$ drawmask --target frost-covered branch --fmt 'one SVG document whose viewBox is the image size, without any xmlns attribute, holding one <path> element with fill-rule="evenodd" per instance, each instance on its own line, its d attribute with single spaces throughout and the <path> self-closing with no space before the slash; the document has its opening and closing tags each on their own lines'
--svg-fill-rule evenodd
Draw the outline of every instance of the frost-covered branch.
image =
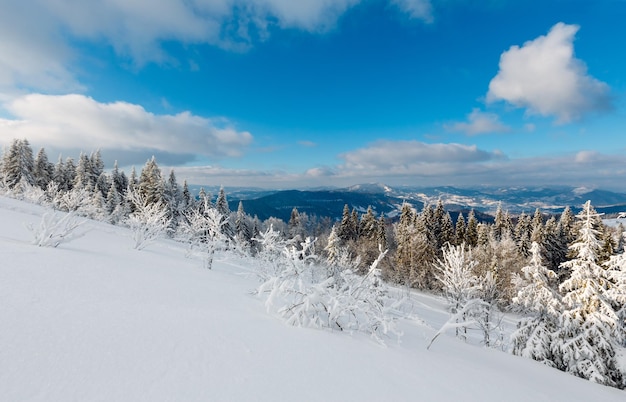
<svg viewBox="0 0 626 402">
<path fill-rule="evenodd" d="M 48 211 L 42 217 L 41 221 L 37 227 L 31 224 L 27 224 L 26 227 L 34 235 L 33 244 L 42 247 L 51 247 L 55 248 L 61 244 L 66 243 L 70 241 L 83 236 L 85 231 L 78 231 L 76 230 L 86 222 L 78 219 L 74 212 L 66 213 L 61 213 L 53 211 Z"/>
</svg>

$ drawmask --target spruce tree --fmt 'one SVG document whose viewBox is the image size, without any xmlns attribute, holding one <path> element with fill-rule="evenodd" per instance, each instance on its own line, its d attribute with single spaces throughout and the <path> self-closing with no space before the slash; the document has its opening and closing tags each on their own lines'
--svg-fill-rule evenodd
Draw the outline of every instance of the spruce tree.
<svg viewBox="0 0 626 402">
<path fill-rule="evenodd" d="M 530 217 L 523 212 L 519 215 L 517 224 L 514 231 L 515 238 L 520 255 L 526 257 L 530 256 L 530 248 L 532 243 L 531 238 L 531 228 L 532 226 Z"/>
<path fill-rule="evenodd" d="M 22 183 L 33 186 L 37 184 L 34 175 L 34 160 L 31 147 L 28 140 L 19 140 L 15 139 L 12 143 L 8 150 L 4 153 L 2 163 L 2 174 L 4 182 L 10 189 L 14 189 L 19 183 Z"/>
<path fill-rule="evenodd" d="M 244 208 L 243 203 L 241 200 L 238 205 L 237 214 L 236 212 L 235 228 L 236 238 L 238 242 L 246 248 L 248 248 L 253 236 L 252 235 L 250 225 L 246 214 Z"/>
<path fill-rule="evenodd" d="M 558 293 L 551 287 L 550 282 L 556 280 L 556 274 L 542 263 L 540 244 L 533 242 L 530 248 L 531 257 L 529 264 L 522 268 L 522 275 L 515 274 L 513 281 L 516 291 L 516 295 L 511 302 L 526 316 L 518 323 L 517 330 L 510 336 L 513 344 L 513 354 L 533 359 L 552 367 L 557 367 L 561 359 L 557 354 L 553 345 L 558 327 L 558 322 L 562 309 L 561 299 Z"/>
<path fill-rule="evenodd" d="M 462 213 L 460 211 L 456 221 L 455 230 L 454 245 L 460 245 L 464 243 L 465 241 L 465 237 L 466 225 L 464 217 Z"/>
<path fill-rule="evenodd" d="M 338 229 L 338 235 L 340 239 L 344 242 L 351 240 L 354 236 L 352 222 L 349 206 L 348 204 L 345 204 L 343 210 L 342 219 Z"/>
<path fill-rule="evenodd" d="M 65 178 L 64 180 L 66 184 L 66 190 L 71 190 L 74 188 L 74 184 L 76 177 L 76 165 L 73 158 L 67 157 L 64 166 L 64 170 Z"/>
<path fill-rule="evenodd" d="M 405 202 L 402 206 L 399 222 L 395 225 L 395 234 L 397 246 L 395 257 L 395 266 L 394 279 L 398 282 L 408 284 L 410 279 L 413 262 L 413 255 L 414 251 L 413 242 L 415 231 L 414 220 L 415 222 L 415 215 L 411 206 Z"/>
<path fill-rule="evenodd" d="M 138 192 L 148 204 L 165 203 L 164 196 L 164 184 L 161 170 L 158 165 L 154 156 L 148 160 L 142 169 L 137 186 Z"/>
<path fill-rule="evenodd" d="M 602 242 L 597 238 L 601 233 L 595 228 L 599 217 L 589 200 L 578 215 L 581 225 L 577 239 L 570 247 L 575 258 L 563 263 L 562 267 L 571 272 L 571 276 L 560 285 L 560 289 L 564 294 L 565 309 L 561 319 L 558 350 L 562 357 L 562 367 L 565 371 L 601 384 L 623 388 L 624 380 L 616 355 L 621 327 L 618 316 L 614 309 L 609 292 L 614 283 L 607 269 L 597 263 Z"/>
<path fill-rule="evenodd" d="M 290 218 L 288 222 L 288 229 L 290 238 L 293 239 L 302 240 L 302 236 L 303 232 L 302 224 L 300 219 L 300 215 L 296 207 L 294 207 L 291 212 Z"/>
<path fill-rule="evenodd" d="M 54 167 L 52 179 L 58 186 L 59 190 L 63 191 L 67 191 L 69 186 L 66 180 L 65 165 L 60 154 L 58 160 Z"/>
<path fill-rule="evenodd" d="M 44 148 L 41 148 L 38 153 L 34 161 L 34 166 L 33 173 L 35 180 L 36 185 L 40 188 L 44 190 L 47 188 L 48 184 L 52 181 L 54 173 L 54 165 L 49 162 L 47 155 Z"/>
<path fill-rule="evenodd" d="M 386 231 L 386 224 L 385 220 L 384 215 L 381 214 L 381 215 L 378 222 L 377 229 L 376 239 L 379 246 L 382 250 L 386 250 L 388 247 L 388 243 Z"/>
<path fill-rule="evenodd" d="M 225 219 L 222 226 L 222 230 L 224 235 L 229 239 L 233 239 L 235 234 L 232 225 L 229 220 L 230 212 L 227 199 L 224 188 L 221 186 L 215 205 L 217 210 Z"/>
<path fill-rule="evenodd" d="M 538 207 L 533 216 L 531 223 L 531 241 L 536 242 L 543 245 L 544 237 L 543 216 Z"/>
<path fill-rule="evenodd" d="M 465 244 L 469 247 L 475 247 L 478 243 L 478 222 L 476 218 L 473 210 L 469 210 L 468 219 L 465 234 Z"/>
<path fill-rule="evenodd" d="M 371 206 L 369 206 L 365 215 L 362 216 L 360 224 L 360 236 L 366 240 L 375 241 L 377 234 L 377 221 Z"/>
<path fill-rule="evenodd" d="M 92 177 L 92 173 L 91 162 L 89 158 L 85 153 L 81 153 L 79 157 L 78 163 L 75 170 L 75 176 L 74 180 L 73 187 L 80 190 L 85 190 L 89 191 L 93 190 L 95 183 Z"/>
</svg>

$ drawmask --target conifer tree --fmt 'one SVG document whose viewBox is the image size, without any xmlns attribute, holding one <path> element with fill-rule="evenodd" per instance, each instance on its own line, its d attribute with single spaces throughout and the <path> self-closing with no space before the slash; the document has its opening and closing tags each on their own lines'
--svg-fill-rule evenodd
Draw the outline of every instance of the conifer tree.
<svg viewBox="0 0 626 402">
<path fill-rule="evenodd" d="M 577 216 L 581 222 L 578 238 L 570 247 L 574 255 L 573 259 L 561 265 L 571 272 L 571 276 L 560 285 L 560 289 L 564 294 L 565 309 L 561 319 L 559 337 L 561 342 L 557 348 L 562 357 L 562 366 L 564 370 L 580 377 L 602 384 L 622 388 L 624 385 L 623 374 L 616 358 L 617 345 L 621 339 L 619 318 L 614 310 L 609 292 L 614 283 L 607 269 L 597 264 L 601 243 L 598 237 L 600 232 L 594 227 L 599 219 L 598 215 L 589 200 Z"/>
<path fill-rule="evenodd" d="M 352 209 L 350 221 L 351 231 L 353 235 L 352 240 L 356 240 L 358 239 L 360 235 L 359 230 L 359 220 L 358 213 L 355 207 Z"/>
<path fill-rule="evenodd" d="M 94 191 L 96 192 L 100 192 L 101 195 L 106 199 L 110 186 L 110 182 L 109 178 L 107 174 L 103 172 L 98 178 L 95 183 Z"/>
<path fill-rule="evenodd" d="M 543 244 L 544 239 L 543 216 L 538 207 L 533 216 L 531 223 L 531 241 L 536 243 Z"/>
<path fill-rule="evenodd" d="M 380 248 L 384 250 L 388 249 L 388 243 L 386 231 L 386 225 L 384 215 L 381 214 L 381 215 L 378 222 L 377 229 L 376 239 L 378 244 Z"/>
<path fill-rule="evenodd" d="M 104 163 L 101 156 L 100 150 L 97 150 L 90 155 L 89 162 L 90 171 L 89 172 L 90 178 L 90 182 L 95 184 L 104 171 Z M 109 189 L 104 189 L 105 193 Z"/>
<path fill-rule="evenodd" d="M 66 184 L 64 187 L 68 191 L 74 189 L 74 183 L 76 179 L 76 165 L 73 158 L 67 157 L 64 166 L 64 172 L 65 178 L 64 180 Z"/>
<path fill-rule="evenodd" d="M 48 158 L 44 148 L 41 148 L 38 153 L 34 161 L 34 166 L 33 173 L 35 180 L 37 186 L 42 189 L 45 190 L 50 182 L 52 181 L 54 173 L 54 165 L 48 161 Z"/>
<path fill-rule="evenodd" d="M 428 212 L 433 210 L 429 206 L 425 206 L 423 212 L 417 216 L 415 223 L 415 232 L 412 246 L 414 249 L 412 255 L 410 278 L 410 285 L 423 289 L 433 289 L 435 284 L 432 268 L 437 256 L 435 248 L 436 244 L 432 236 L 432 232 L 429 226 L 429 220 L 433 218 L 433 214 Z"/>
<path fill-rule="evenodd" d="M 360 224 L 360 236 L 366 240 L 375 241 L 377 234 L 377 221 L 371 206 L 369 206 L 365 215 L 362 216 Z"/>
<path fill-rule="evenodd" d="M 4 182 L 10 189 L 14 189 L 20 182 L 32 186 L 36 185 L 34 174 L 34 160 L 31 147 L 28 140 L 19 140 L 15 139 L 12 143 L 8 150 L 4 153 L 2 161 L 2 174 Z"/>
<path fill-rule="evenodd" d="M 444 239 L 445 236 L 441 233 L 443 232 L 445 223 L 444 222 L 446 213 L 442 199 L 440 197 L 433 212 L 433 219 L 432 224 L 430 229 L 434 240 L 435 244 L 436 253 L 438 257 L 441 255 L 441 250 L 444 244 L 450 240 L 448 239 Z"/>
<path fill-rule="evenodd" d="M 475 247 L 478 243 L 478 222 L 476 218 L 473 210 L 469 210 L 468 219 L 465 234 L 465 244 L 469 247 Z"/>
<path fill-rule="evenodd" d="M 253 238 L 247 216 L 244 209 L 243 202 L 239 201 L 238 207 L 236 215 L 235 226 L 235 231 L 237 242 L 241 245 L 248 250 L 250 242 Z"/>
<path fill-rule="evenodd" d="M 453 244 L 458 246 L 459 245 L 463 244 L 465 241 L 465 237 L 466 225 L 464 217 L 462 213 L 463 212 L 459 212 L 455 227 L 455 233 L 454 242 Z"/>
<path fill-rule="evenodd" d="M 148 160 L 142 169 L 137 187 L 139 193 L 148 204 L 157 203 L 165 204 L 164 195 L 164 184 L 161 170 L 158 165 L 154 156 Z"/>
<path fill-rule="evenodd" d="M 558 327 L 558 322 L 562 309 L 561 299 L 558 293 L 550 286 L 550 282 L 556 280 L 556 273 L 543 265 L 541 255 L 540 244 L 533 242 L 530 249 L 531 256 L 529 264 L 522 268 L 522 275 L 515 274 L 513 281 L 516 291 L 516 295 L 512 301 L 525 316 L 518 324 L 517 330 L 512 334 L 511 338 L 513 345 L 513 354 L 533 359 L 552 367 L 557 367 L 561 359 L 555 352 L 553 345 Z"/>
<path fill-rule="evenodd" d="M 182 211 L 186 211 L 193 208 L 194 206 L 194 201 L 192 197 L 186 180 L 183 181 L 182 198 L 182 205 L 181 209 Z"/>
<path fill-rule="evenodd" d="M 333 224 L 333 226 L 327 240 L 327 244 L 324 250 L 326 254 L 326 261 L 329 267 L 336 267 L 338 263 L 341 244 L 341 240 L 338 234 L 337 226 Z"/>
<path fill-rule="evenodd" d="M 294 207 L 291 212 L 290 219 L 288 223 L 288 229 L 290 238 L 293 239 L 302 240 L 301 234 L 303 234 L 302 225 L 300 218 L 300 215 L 296 207 Z"/>
<path fill-rule="evenodd" d="M 222 217 L 223 216 L 225 218 L 224 222 L 222 226 L 222 231 L 228 239 L 233 239 L 235 234 L 232 225 L 229 220 L 230 212 L 226 195 L 223 187 L 221 187 L 217 198 L 215 207 Z"/>
<path fill-rule="evenodd" d="M 107 192 L 106 205 L 106 211 L 109 216 L 109 221 L 114 224 L 118 222 L 122 217 L 120 212 L 122 204 L 122 200 L 120 194 L 118 193 L 116 184 L 112 181 L 109 188 L 109 191 Z"/>
<path fill-rule="evenodd" d="M 117 161 L 115 161 L 111 174 L 111 179 L 112 183 L 116 186 L 116 192 L 121 196 L 123 196 L 125 192 L 128 187 L 128 180 L 124 172 L 120 172 Z"/>
<path fill-rule="evenodd" d="M 343 210 L 342 219 L 338 231 L 338 235 L 340 239 L 344 242 L 346 242 L 354 238 L 354 235 L 352 223 L 352 218 L 350 212 L 349 205 L 345 203 Z"/>
<path fill-rule="evenodd" d="M 531 238 L 531 220 L 529 216 L 524 212 L 519 215 L 517 224 L 515 228 L 515 238 L 520 255 L 527 257 L 530 255 L 530 248 L 532 243 Z"/>
<path fill-rule="evenodd" d="M 494 224 L 492 228 L 494 238 L 497 242 L 503 237 L 503 233 L 506 229 L 505 216 L 502 206 L 501 202 L 499 202 L 496 209 L 495 218 Z"/>
<path fill-rule="evenodd" d="M 65 166 L 61 155 L 60 154 L 58 160 L 54 167 L 52 178 L 52 181 L 56 183 L 60 191 L 67 191 L 69 186 L 66 180 Z"/>
<path fill-rule="evenodd" d="M 74 180 L 73 187 L 77 189 L 85 190 L 90 191 L 94 189 L 95 182 L 92 178 L 92 173 L 91 162 L 89 158 L 85 153 L 81 153 L 79 157 L 78 163 L 76 167 Z"/>
<path fill-rule="evenodd" d="M 395 257 L 395 271 L 394 275 L 396 282 L 409 284 L 410 274 L 412 270 L 414 249 L 413 242 L 415 231 L 414 220 L 415 222 L 415 215 L 410 205 L 405 202 L 402 206 L 400 218 L 395 227 L 395 231 L 397 246 Z"/>
<path fill-rule="evenodd" d="M 455 241 L 454 229 L 450 213 L 446 211 L 444 214 L 440 229 L 440 233 L 437 244 L 438 244 L 437 253 L 438 257 L 441 255 L 441 251 L 444 245 L 448 243 L 453 244 Z"/>
</svg>

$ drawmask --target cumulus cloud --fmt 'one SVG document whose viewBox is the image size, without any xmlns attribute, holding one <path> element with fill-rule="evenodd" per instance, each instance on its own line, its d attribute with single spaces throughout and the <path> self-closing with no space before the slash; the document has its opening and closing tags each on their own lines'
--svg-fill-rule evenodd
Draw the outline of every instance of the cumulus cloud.
<svg viewBox="0 0 626 402">
<path fill-rule="evenodd" d="M 609 89 L 608 85 L 588 75 L 586 65 L 574 55 L 573 41 L 580 26 L 559 23 L 552 27 L 548 34 L 525 43 L 522 47 L 513 46 L 501 55 L 498 74 L 490 81 L 487 97 L 488 102 L 503 100 L 517 107 L 527 108 L 528 112 L 545 116 L 555 116 L 560 124 L 581 118 L 585 113 L 604 110 L 610 107 Z"/>
<path fill-rule="evenodd" d="M 236 130 L 226 119 L 209 119 L 186 112 L 173 115 L 158 115 L 148 112 L 141 106 L 124 102 L 101 103 L 82 95 L 65 95 L 59 96 L 36 94 L 20 96 L 4 106 L 15 117 L 11 119 L 0 119 L 1 142 L 7 143 L 13 138 L 28 138 L 32 143 L 46 144 L 57 149 L 72 149 L 78 146 L 88 149 L 104 149 L 135 152 L 140 149 L 171 154 L 186 155 L 196 154 L 211 158 L 219 158 L 240 156 L 253 139 L 250 133 Z"/>
<path fill-rule="evenodd" d="M 467 117 L 467 122 L 457 122 L 443 126 L 449 131 L 460 132 L 470 135 L 475 135 L 488 133 L 505 132 L 511 131 L 509 127 L 500 122 L 498 115 L 491 113 L 483 112 L 475 108 Z"/>
</svg>

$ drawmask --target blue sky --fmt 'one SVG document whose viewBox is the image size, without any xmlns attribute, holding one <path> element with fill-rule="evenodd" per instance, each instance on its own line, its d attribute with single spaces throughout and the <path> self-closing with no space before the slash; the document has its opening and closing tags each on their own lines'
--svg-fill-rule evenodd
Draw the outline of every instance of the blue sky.
<svg viewBox="0 0 626 402">
<path fill-rule="evenodd" d="M 3 10 L 0 19 L 0 103 L 0 143 L 6 145 L 14 138 L 28 138 L 35 148 L 45 147 L 51 160 L 100 149 L 109 166 L 117 158 L 122 166 L 142 166 L 153 154 L 164 169 L 174 168 L 180 178 L 196 184 L 280 188 L 342 186 L 373 181 L 394 185 L 570 185 L 626 191 L 626 61 L 623 17 L 626 13 L 626 0 L 484 0 L 160 0 L 77 2 L 69 0 L 0 0 Z"/>
</svg>

